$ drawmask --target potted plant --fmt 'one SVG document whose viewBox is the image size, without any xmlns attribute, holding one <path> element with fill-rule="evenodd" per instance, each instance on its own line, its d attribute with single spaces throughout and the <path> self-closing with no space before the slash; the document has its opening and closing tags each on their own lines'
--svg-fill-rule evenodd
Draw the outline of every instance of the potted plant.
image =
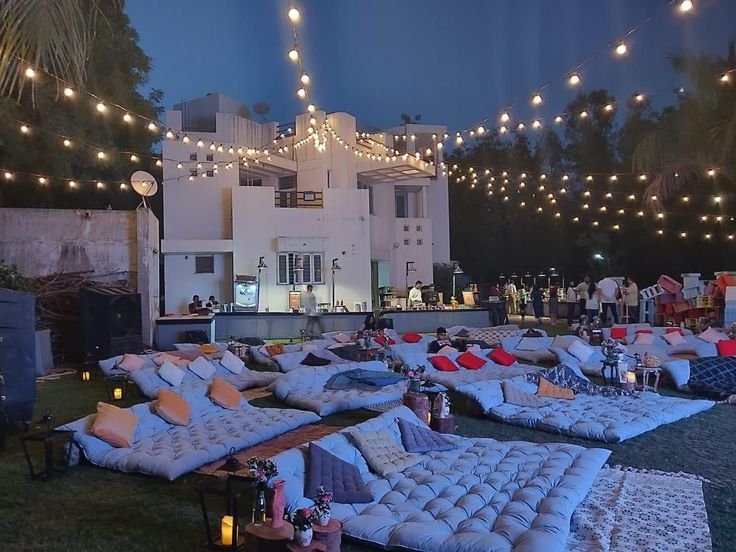
<svg viewBox="0 0 736 552">
<path fill-rule="evenodd" d="M 408 381 L 408 393 L 421 393 L 421 376 L 425 371 L 426 369 L 424 365 L 419 365 L 415 367 L 411 367 L 404 365 L 401 369 L 402 374 Z"/>
<path fill-rule="evenodd" d="M 310 545 L 313 537 L 313 523 L 315 520 L 315 511 L 311 508 L 301 508 L 296 510 L 290 515 L 289 520 L 294 528 L 294 540 L 301 546 L 305 547 Z"/>
<path fill-rule="evenodd" d="M 316 494 L 314 500 L 315 504 L 314 508 L 319 525 L 323 527 L 328 525 L 331 517 L 331 509 L 330 505 L 333 499 L 333 495 L 332 492 L 326 491 L 323 486 L 319 486 L 316 491 Z"/>
<path fill-rule="evenodd" d="M 248 460 L 246 464 L 250 471 L 251 477 L 255 484 L 256 491 L 253 512 L 253 521 L 260 524 L 265 523 L 266 517 L 266 505 L 265 494 L 268 480 L 276 476 L 278 472 L 276 465 L 272 460 L 264 458 L 253 457 Z"/>
</svg>

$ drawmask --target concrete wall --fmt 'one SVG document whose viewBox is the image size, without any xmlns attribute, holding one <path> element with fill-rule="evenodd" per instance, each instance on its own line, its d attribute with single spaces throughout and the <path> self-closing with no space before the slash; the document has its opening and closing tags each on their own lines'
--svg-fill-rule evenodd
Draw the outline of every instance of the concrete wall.
<svg viewBox="0 0 736 552">
<path fill-rule="evenodd" d="M 188 312 L 188 306 L 193 295 L 199 295 L 201 300 L 206 301 L 209 295 L 213 295 L 222 303 L 232 302 L 233 284 L 232 253 L 227 253 L 213 254 L 214 262 L 214 273 L 195 274 L 195 260 L 196 254 L 165 254 L 164 259 L 164 275 L 165 287 L 164 304 L 166 313 L 184 314 Z"/>
</svg>

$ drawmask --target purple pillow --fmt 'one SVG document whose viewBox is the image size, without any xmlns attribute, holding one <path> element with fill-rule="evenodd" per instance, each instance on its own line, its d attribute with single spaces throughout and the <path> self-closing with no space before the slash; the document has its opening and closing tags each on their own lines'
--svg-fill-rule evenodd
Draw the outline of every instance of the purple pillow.
<svg viewBox="0 0 736 552">
<path fill-rule="evenodd" d="M 314 443 L 309 443 L 309 467 L 306 480 L 305 497 L 315 497 L 319 485 L 332 492 L 334 502 L 346 504 L 365 503 L 373 502 L 373 496 L 363 481 L 360 472 L 356 466 L 342 460 Z"/>
<path fill-rule="evenodd" d="M 401 434 L 403 444 L 406 451 L 412 453 L 423 453 L 433 451 L 444 451 L 454 449 L 455 445 L 451 442 L 445 439 L 441 434 L 437 433 L 426 427 L 422 427 L 398 417 L 398 423 Z"/>
</svg>

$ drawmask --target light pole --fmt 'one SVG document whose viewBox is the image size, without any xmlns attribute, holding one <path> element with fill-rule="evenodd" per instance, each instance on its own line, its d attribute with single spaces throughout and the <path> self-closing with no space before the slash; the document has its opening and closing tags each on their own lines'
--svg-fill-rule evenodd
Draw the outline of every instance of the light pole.
<svg viewBox="0 0 736 552">
<path fill-rule="evenodd" d="M 338 258 L 334 258 L 332 261 L 331 271 L 332 283 L 332 311 L 334 312 L 336 311 L 335 302 L 335 275 L 336 271 L 342 270 L 338 263 Z"/>
<path fill-rule="evenodd" d="M 456 297 L 456 276 L 464 274 L 464 272 L 461 268 L 459 264 L 460 263 L 455 262 L 455 266 L 453 272 L 453 278 L 452 283 L 453 281 L 452 290 L 452 297 Z"/>
<path fill-rule="evenodd" d="M 405 287 L 407 292 L 406 305 L 407 311 L 409 308 L 409 293 L 408 278 L 410 272 L 416 272 L 416 269 L 414 265 L 414 261 L 406 261 L 405 280 Z"/>
<path fill-rule="evenodd" d="M 262 282 L 261 273 L 267 271 L 268 267 L 265 261 L 265 256 L 260 256 L 257 268 L 258 272 L 258 289 L 257 308 L 257 312 L 260 312 L 260 291 L 262 286 Z M 268 305 L 266 305 L 266 309 L 268 309 Z M 268 291 L 266 287 L 266 294 Z"/>
</svg>

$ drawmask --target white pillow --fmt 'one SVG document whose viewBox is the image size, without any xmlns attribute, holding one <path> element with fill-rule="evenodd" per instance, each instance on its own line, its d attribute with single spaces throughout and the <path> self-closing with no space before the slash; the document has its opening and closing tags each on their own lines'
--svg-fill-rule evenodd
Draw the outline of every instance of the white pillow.
<svg viewBox="0 0 736 552">
<path fill-rule="evenodd" d="M 245 365 L 241 359 L 228 350 L 226 350 L 223 354 L 220 364 L 229 371 L 234 374 L 241 374 L 245 366 Z"/>
<path fill-rule="evenodd" d="M 175 387 L 179 387 L 183 380 L 185 374 L 183 370 L 167 360 L 159 369 L 159 376 L 171 385 Z"/>
<path fill-rule="evenodd" d="M 199 377 L 204 380 L 208 380 L 214 376 L 216 372 L 216 369 L 212 362 L 203 357 L 198 357 L 190 363 L 188 367 L 190 371 Z"/>
<path fill-rule="evenodd" d="M 728 338 L 724 334 L 710 327 L 700 334 L 697 337 L 709 343 L 716 343 L 722 340 Z"/>
<path fill-rule="evenodd" d="M 446 356 L 453 353 L 457 353 L 459 349 L 449 346 L 450 345 L 445 345 L 439 350 L 438 350 L 437 354 L 440 355 Z"/>
<path fill-rule="evenodd" d="M 654 334 L 650 333 L 638 333 L 634 341 L 634 344 L 639 345 L 650 345 L 654 343 L 654 338 L 655 338 Z"/>
<path fill-rule="evenodd" d="M 519 342 L 516 347 L 517 350 L 522 351 L 530 351 L 528 352 L 538 351 L 542 346 L 542 341 L 540 338 L 528 337 L 523 337 Z"/>
<path fill-rule="evenodd" d="M 352 339 L 347 335 L 343 333 L 339 333 L 335 335 L 334 334 L 333 339 L 336 341 L 343 344 L 352 342 Z"/>
<path fill-rule="evenodd" d="M 582 362 L 586 362 L 593 354 L 595 351 L 591 346 L 586 345 L 581 341 L 574 341 L 568 349 L 568 352 Z"/>
<path fill-rule="evenodd" d="M 663 339 L 671 346 L 675 346 L 687 343 L 685 339 L 679 332 L 671 332 L 663 335 Z"/>
</svg>

